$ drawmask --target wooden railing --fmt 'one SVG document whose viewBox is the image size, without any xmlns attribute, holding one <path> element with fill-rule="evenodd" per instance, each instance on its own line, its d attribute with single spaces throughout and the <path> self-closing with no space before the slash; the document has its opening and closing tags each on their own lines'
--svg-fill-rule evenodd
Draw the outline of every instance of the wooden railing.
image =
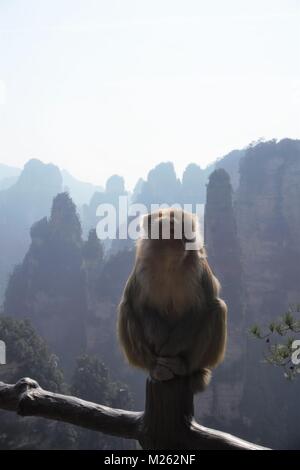
<svg viewBox="0 0 300 470">
<path fill-rule="evenodd" d="M 36 381 L 28 378 L 22 378 L 14 386 L 0 382 L 0 409 L 12 411 L 22 416 L 34 416 L 68 423 L 115 436 L 137 440 L 143 449 L 158 450 L 185 450 L 268 450 L 267 448 L 245 441 L 229 434 L 201 426 L 194 419 L 193 395 L 185 378 L 177 378 L 164 382 L 158 382 L 148 378 L 146 386 L 146 403 L 144 412 L 133 412 L 111 408 L 82 400 L 78 398 L 58 394 L 43 390 Z"/>
</svg>

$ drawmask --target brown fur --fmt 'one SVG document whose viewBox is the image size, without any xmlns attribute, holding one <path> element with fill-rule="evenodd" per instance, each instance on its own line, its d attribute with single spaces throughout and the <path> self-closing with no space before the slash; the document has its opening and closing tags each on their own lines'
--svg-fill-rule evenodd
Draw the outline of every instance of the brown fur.
<svg viewBox="0 0 300 470">
<path fill-rule="evenodd" d="M 138 242 L 134 269 L 126 285 L 118 314 L 118 333 L 121 345 L 128 360 L 132 365 L 148 370 L 155 379 L 166 380 L 177 375 L 190 375 L 193 391 L 201 391 L 209 381 L 211 368 L 216 366 L 223 360 L 226 343 L 226 321 L 227 309 L 225 304 L 219 297 L 220 285 L 211 271 L 206 258 L 204 248 L 200 246 L 196 251 L 186 250 L 186 240 L 183 234 L 179 240 L 172 235 L 175 226 L 181 224 L 181 218 L 192 224 L 194 230 L 196 230 L 196 221 L 192 214 L 172 209 L 166 209 L 144 216 L 143 228 L 149 227 L 149 222 L 153 223 L 154 228 L 161 227 L 162 219 L 171 222 L 171 239 L 152 239 L 142 237 Z"/>
</svg>

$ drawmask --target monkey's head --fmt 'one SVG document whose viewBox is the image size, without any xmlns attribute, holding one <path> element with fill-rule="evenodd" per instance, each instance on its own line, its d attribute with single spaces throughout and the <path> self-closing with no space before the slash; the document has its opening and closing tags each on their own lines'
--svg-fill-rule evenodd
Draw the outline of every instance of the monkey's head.
<svg viewBox="0 0 300 470">
<path fill-rule="evenodd" d="M 190 251 L 195 251 L 199 253 L 203 250 L 203 246 L 198 225 L 197 216 L 178 208 L 164 208 L 145 215 L 142 221 L 142 234 L 140 243 L 145 241 L 147 245 L 156 249 L 166 250 L 170 248 L 174 252 L 185 254 Z"/>
</svg>

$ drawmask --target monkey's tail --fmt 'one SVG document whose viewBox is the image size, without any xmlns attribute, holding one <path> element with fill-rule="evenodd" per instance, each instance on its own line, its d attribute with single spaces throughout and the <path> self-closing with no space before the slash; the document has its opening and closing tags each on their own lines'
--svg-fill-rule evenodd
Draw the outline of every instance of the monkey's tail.
<svg viewBox="0 0 300 470">
<path fill-rule="evenodd" d="M 195 393 L 204 391 L 205 389 L 209 384 L 211 379 L 211 374 L 212 376 L 211 370 L 207 368 L 203 368 L 198 371 L 193 373 L 189 378 L 191 390 Z"/>
</svg>

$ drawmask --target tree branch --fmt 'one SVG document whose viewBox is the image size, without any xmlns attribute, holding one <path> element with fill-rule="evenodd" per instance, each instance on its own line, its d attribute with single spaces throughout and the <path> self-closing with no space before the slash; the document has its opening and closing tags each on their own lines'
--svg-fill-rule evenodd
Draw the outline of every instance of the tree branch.
<svg viewBox="0 0 300 470">
<path fill-rule="evenodd" d="M 201 426 L 193 420 L 190 427 L 191 434 L 190 437 L 191 448 L 201 450 L 269 450 L 271 449 L 249 442 L 227 433 L 215 430 Z"/>
<path fill-rule="evenodd" d="M 119 436 L 126 438 L 139 439 L 139 425 L 142 417 L 142 413 L 132 412 L 115 409 L 85 401 L 74 397 L 57 394 L 46 391 L 41 388 L 37 382 L 28 378 L 23 378 L 14 385 L 10 385 L 0 382 L 0 409 L 17 412 L 21 416 L 36 416 L 58 421 L 61 421 L 75 425 L 115 436 Z"/>
<path fill-rule="evenodd" d="M 158 382 L 148 379 L 147 383 L 145 412 L 132 412 L 115 409 L 85 401 L 74 397 L 49 392 L 42 389 L 36 381 L 28 378 L 22 378 L 14 386 L 0 382 L 0 409 L 17 412 L 20 416 L 35 416 L 68 423 L 107 434 L 124 438 L 135 439 L 139 441 L 143 449 L 178 449 L 202 450 L 206 449 L 221 450 L 268 450 L 267 448 L 248 442 L 226 433 L 206 428 L 197 424 L 193 418 L 193 395 L 185 378 L 178 378 L 165 382 Z"/>
</svg>

